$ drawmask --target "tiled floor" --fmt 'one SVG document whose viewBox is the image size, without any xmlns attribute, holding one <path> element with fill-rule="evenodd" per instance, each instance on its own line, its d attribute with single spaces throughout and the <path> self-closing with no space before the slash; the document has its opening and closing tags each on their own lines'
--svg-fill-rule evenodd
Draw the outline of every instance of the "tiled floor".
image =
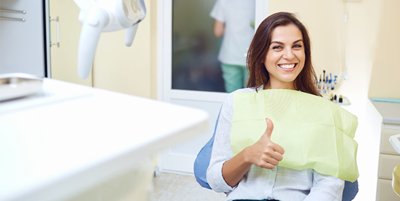
<svg viewBox="0 0 400 201">
<path fill-rule="evenodd" d="M 217 193 L 213 191 L 206 189 L 202 188 L 195 180 L 194 175 L 185 175 L 170 173 L 158 173 L 154 180 L 154 187 L 152 195 L 151 201 L 224 201 L 225 199 L 224 194 Z"/>
</svg>

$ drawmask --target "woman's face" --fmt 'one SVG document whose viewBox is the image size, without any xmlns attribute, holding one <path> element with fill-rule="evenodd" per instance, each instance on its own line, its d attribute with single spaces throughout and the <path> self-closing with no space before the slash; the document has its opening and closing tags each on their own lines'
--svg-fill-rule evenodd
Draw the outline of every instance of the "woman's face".
<svg viewBox="0 0 400 201">
<path fill-rule="evenodd" d="M 305 61 L 305 53 L 302 35 L 300 30 L 293 24 L 288 25 L 276 27 L 272 32 L 271 43 L 267 52 L 264 63 L 268 72 L 269 72 L 270 78 L 269 82 L 265 88 L 273 88 L 284 89 L 294 89 L 294 81 L 304 67 Z"/>
</svg>

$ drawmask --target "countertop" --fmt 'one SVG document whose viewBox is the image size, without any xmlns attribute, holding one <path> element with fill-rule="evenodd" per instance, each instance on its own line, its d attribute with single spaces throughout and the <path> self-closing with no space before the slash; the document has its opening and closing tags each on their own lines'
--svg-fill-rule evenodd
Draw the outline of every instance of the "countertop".
<svg viewBox="0 0 400 201">
<path fill-rule="evenodd" d="M 391 124 L 400 125 L 400 103 L 396 102 L 376 101 L 372 101 L 373 104 L 379 113 L 382 115 L 384 125 L 385 124 Z"/>
<path fill-rule="evenodd" d="M 43 92 L 33 96 L 12 101 L 0 102 L 0 200 L 63 200 L 81 191 L 124 171 L 135 166 L 140 166 L 143 160 L 174 144 L 179 143 L 206 132 L 208 128 L 208 116 L 206 112 L 199 110 L 148 99 L 111 92 L 49 79 L 43 79 Z"/>
</svg>

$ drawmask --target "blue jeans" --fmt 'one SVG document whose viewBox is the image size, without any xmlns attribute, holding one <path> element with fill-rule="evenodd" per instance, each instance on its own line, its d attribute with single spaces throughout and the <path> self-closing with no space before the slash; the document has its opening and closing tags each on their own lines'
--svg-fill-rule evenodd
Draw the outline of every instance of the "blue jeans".
<svg viewBox="0 0 400 201">
<path fill-rule="evenodd" d="M 224 81 L 225 86 L 225 90 L 229 93 L 238 89 L 243 88 L 247 85 L 246 84 L 248 77 L 248 71 L 246 67 L 246 66 L 239 65 L 235 65 L 222 63 L 221 68 L 222 66 L 222 74 Z"/>
</svg>

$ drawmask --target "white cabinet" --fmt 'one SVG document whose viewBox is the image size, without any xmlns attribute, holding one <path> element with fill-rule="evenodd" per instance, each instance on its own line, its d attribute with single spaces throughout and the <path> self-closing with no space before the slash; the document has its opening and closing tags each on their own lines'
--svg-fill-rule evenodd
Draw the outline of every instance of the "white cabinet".
<svg viewBox="0 0 400 201">
<path fill-rule="evenodd" d="M 17 72 L 33 74 L 41 77 L 48 76 L 47 63 L 47 42 L 46 33 L 47 29 L 45 19 L 46 15 L 45 10 L 46 4 L 46 0 L 0 0 L 0 73 L 12 73 Z"/>
<path fill-rule="evenodd" d="M 392 178 L 392 172 L 395 166 L 400 164 L 400 156 L 393 148 L 389 142 L 389 137 L 396 134 L 400 134 L 400 104 L 394 103 L 374 102 L 375 107 L 382 116 L 383 120 L 381 131 L 380 149 L 379 158 L 378 176 L 377 189 L 377 194 L 376 201 L 396 201 L 400 200 L 400 198 L 393 192 L 391 184 Z"/>
</svg>

